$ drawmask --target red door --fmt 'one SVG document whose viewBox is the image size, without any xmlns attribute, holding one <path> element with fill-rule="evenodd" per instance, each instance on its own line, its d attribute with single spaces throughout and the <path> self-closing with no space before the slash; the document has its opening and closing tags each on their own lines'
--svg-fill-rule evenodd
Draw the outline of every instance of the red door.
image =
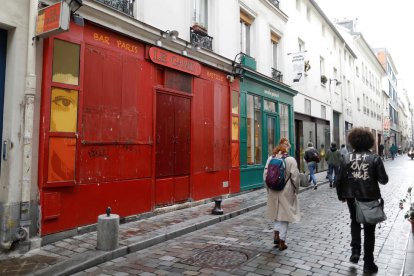
<svg viewBox="0 0 414 276">
<path fill-rule="evenodd" d="M 189 98 L 163 93 L 157 93 L 156 122 L 156 158 L 155 162 L 156 188 L 156 193 L 155 200 L 157 205 L 164 205 L 187 200 L 189 196 L 190 149 L 190 143 L 191 103 Z"/>
</svg>

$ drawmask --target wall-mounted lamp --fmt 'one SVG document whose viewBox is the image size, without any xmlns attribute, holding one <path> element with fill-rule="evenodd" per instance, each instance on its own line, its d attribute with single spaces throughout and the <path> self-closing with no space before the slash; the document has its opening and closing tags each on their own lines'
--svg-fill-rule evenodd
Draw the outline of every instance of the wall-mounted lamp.
<svg viewBox="0 0 414 276">
<path fill-rule="evenodd" d="M 78 9 L 82 7 L 83 3 L 82 0 L 62 0 L 62 1 L 67 3 L 68 4 L 72 14 L 74 14 Z"/>
<path fill-rule="evenodd" d="M 165 31 L 160 31 L 160 37 L 155 43 L 157 46 L 162 47 L 162 39 L 166 39 L 172 41 L 176 41 L 177 38 L 179 34 L 178 31 L 174 30 L 169 30 Z"/>
<path fill-rule="evenodd" d="M 336 79 L 330 79 L 329 81 L 331 85 L 332 81 L 335 81 L 336 82 L 336 86 L 342 85 L 341 84 L 341 82 L 335 78 Z"/>
<path fill-rule="evenodd" d="M 244 74 L 245 69 L 243 67 L 240 62 L 242 57 L 245 54 L 241 52 L 235 56 L 235 57 L 232 63 L 232 76 L 235 77 L 239 77 L 242 82 Z"/>
</svg>

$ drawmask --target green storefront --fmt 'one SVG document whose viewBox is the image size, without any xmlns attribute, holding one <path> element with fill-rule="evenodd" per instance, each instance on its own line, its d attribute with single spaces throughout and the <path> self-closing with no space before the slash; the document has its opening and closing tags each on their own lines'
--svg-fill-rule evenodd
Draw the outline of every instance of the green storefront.
<svg viewBox="0 0 414 276">
<path fill-rule="evenodd" d="M 240 156 L 241 190 L 245 190 L 263 187 L 263 170 L 268 157 L 271 153 L 273 148 L 277 145 L 281 137 L 287 137 L 291 144 L 291 155 L 294 156 L 294 120 L 293 97 L 298 93 L 286 85 L 273 79 L 259 73 L 244 66 L 240 86 Z"/>
</svg>

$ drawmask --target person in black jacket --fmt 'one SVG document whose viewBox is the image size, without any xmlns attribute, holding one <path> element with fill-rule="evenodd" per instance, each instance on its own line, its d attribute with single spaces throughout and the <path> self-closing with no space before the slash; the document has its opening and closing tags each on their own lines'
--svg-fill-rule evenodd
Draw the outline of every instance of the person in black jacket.
<svg viewBox="0 0 414 276">
<path fill-rule="evenodd" d="M 369 151 L 374 145 L 374 136 L 370 131 L 363 128 L 353 128 L 349 134 L 348 139 L 354 151 L 346 155 L 340 166 L 340 171 L 337 179 L 335 183 L 339 200 L 347 202 L 350 214 L 351 222 L 351 243 L 352 253 L 350 259 L 351 263 L 358 263 L 361 252 L 361 225 L 356 220 L 356 211 L 354 203 L 355 199 L 362 201 L 370 201 L 381 198 L 380 189 L 378 183 L 385 184 L 388 182 L 388 176 L 386 172 L 381 158 L 376 154 Z M 364 224 L 364 273 L 376 273 L 379 269 L 374 262 L 375 229 L 377 225 Z"/>
</svg>

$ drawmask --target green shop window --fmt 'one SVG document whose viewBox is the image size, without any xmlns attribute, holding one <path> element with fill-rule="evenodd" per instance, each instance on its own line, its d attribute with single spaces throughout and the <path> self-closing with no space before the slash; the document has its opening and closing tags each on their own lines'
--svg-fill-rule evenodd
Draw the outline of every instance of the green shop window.
<svg viewBox="0 0 414 276">
<path fill-rule="evenodd" d="M 261 103 L 261 99 L 260 97 L 248 94 L 247 97 L 247 164 L 249 165 L 262 164 L 262 122 Z"/>
</svg>

